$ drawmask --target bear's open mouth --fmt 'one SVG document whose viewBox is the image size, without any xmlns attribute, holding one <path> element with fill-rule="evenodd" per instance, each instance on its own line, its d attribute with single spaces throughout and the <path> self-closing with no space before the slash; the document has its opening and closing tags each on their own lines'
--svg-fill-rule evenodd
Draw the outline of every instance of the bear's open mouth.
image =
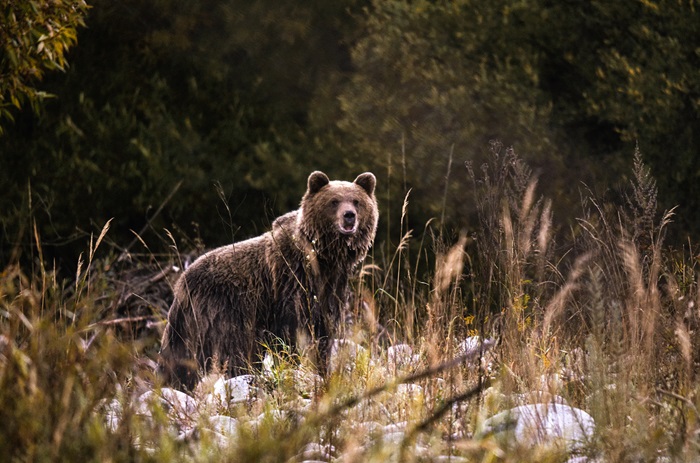
<svg viewBox="0 0 700 463">
<path fill-rule="evenodd" d="M 339 226 L 339 231 L 343 234 L 347 235 L 351 235 L 355 233 L 357 229 L 357 225 L 355 224 L 347 224 L 347 223 Z"/>
</svg>

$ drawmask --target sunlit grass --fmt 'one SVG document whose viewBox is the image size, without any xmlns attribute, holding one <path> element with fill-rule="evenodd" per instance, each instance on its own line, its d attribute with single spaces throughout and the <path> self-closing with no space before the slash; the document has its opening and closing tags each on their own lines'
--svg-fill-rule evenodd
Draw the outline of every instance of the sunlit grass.
<svg viewBox="0 0 700 463">
<path fill-rule="evenodd" d="M 656 192 L 645 166 L 636 161 L 627 206 L 615 208 L 590 195 L 569 246 L 554 242 L 555 221 L 547 200 L 537 198 L 537 183 L 513 152 L 497 156 L 490 172 L 500 171 L 501 178 L 474 177 L 481 226 L 477 232 L 448 242 L 428 224 L 419 238 L 401 222 L 401 239 L 392 254 L 366 262 L 355 285 L 355 323 L 344 331 L 346 351 L 335 356 L 334 372 L 323 378 L 303 352 L 279 341 L 265 347 L 266 358 L 251 368 L 250 396 L 234 403 L 212 399 L 220 373 L 213 371 L 192 394 L 190 408 L 162 407 L 161 387 L 152 369 L 153 343 L 167 306 L 156 307 L 145 317 L 154 336 L 141 336 L 120 326 L 130 320 L 117 317 L 114 301 L 119 299 L 111 258 L 99 256 L 109 224 L 77 259 L 77 275 L 63 278 L 43 260 L 39 235 L 31 273 L 12 262 L 0 273 L 0 452 L 9 461 L 417 461 L 563 461 L 575 457 L 615 461 L 696 461 L 700 456 L 697 372 L 698 287 L 695 250 L 671 251 L 664 244 L 664 230 L 671 225 L 672 213 L 652 212 Z M 518 405 L 561 402 L 589 413 L 595 421 L 595 433 L 573 453 L 555 444 L 527 445 L 501 434 L 479 432 L 486 419 Z M 420 260 L 433 262 L 427 276 L 418 276 Z M 158 273 L 179 260 L 179 255 L 157 264 Z M 518 167 L 503 173 L 501 163 Z M 420 257 L 411 256 L 414 240 Z M 404 216 L 411 205 L 405 195 Z M 151 284 L 168 284 L 159 276 Z M 236 427 L 224 432 L 221 423 Z"/>
</svg>

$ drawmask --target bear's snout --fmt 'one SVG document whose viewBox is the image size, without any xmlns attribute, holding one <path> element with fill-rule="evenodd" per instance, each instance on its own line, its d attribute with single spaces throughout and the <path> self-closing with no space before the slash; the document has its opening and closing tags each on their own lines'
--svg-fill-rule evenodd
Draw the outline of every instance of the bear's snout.
<svg viewBox="0 0 700 463">
<path fill-rule="evenodd" d="M 347 234 L 351 234 L 355 232 L 356 228 L 356 212 L 352 210 L 347 210 L 342 213 L 342 220 L 340 228 L 340 232 Z"/>
</svg>

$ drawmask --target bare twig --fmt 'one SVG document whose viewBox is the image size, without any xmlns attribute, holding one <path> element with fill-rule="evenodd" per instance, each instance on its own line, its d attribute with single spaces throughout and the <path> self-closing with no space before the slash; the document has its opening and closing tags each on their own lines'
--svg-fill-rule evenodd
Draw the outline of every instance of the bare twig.
<svg viewBox="0 0 700 463">
<path fill-rule="evenodd" d="M 162 211 L 167 203 L 170 201 L 182 185 L 183 181 L 181 179 L 174 187 L 168 195 L 163 201 L 153 215 L 149 218 L 147 222 L 138 233 L 135 233 L 136 237 L 125 247 L 117 260 L 120 261 L 124 259 L 127 255 L 132 247 L 140 240 L 140 236 L 144 233 L 150 228 L 153 221 Z"/>
<path fill-rule="evenodd" d="M 321 419 L 335 415 L 345 409 L 350 408 L 363 401 L 373 397 L 383 392 L 395 389 L 398 385 L 415 382 L 460 365 L 477 360 L 483 356 L 493 345 L 489 343 L 484 343 L 481 349 L 466 353 L 448 361 L 404 377 L 400 377 L 381 386 L 376 387 L 358 396 L 351 397 L 337 404 L 324 413 L 321 413 L 318 418 Z"/>
<path fill-rule="evenodd" d="M 400 461 L 404 461 L 403 454 L 413 440 L 418 434 L 427 430 L 451 409 L 457 403 L 472 399 L 474 397 L 490 386 L 490 381 L 487 379 L 468 390 L 451 398 L 444 403 L 427 418 L 413 428 L 404 439 L 402 443 Z"/>
</svg>

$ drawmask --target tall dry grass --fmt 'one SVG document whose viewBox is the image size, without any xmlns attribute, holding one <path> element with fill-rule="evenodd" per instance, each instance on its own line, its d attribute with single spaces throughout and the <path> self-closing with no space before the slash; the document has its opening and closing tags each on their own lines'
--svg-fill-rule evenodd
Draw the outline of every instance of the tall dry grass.
<svg viewBox="0 0 700 463">
<path fill-rule="evenodd" d="M 658 211 L 655 182 L 636 150 L 623 204 L 610 204 L 582 186 L 582 211 L 567 229 L 566 219 L 553 216 L 551 202 L 538 194 L 538 180 L 516 152 L 493 145 L 491 162 L 477 169 L 468 164 L 478 221 L 473 232 L 451 238 L 431 221 L 418 231 L 407 229 L 411 195 L 406 191 L 393 248 L 388 244 L 365 263 L 355 284 L 354 322 L 346 335 L 368 349 L 352 358 L 350 366 L 300 392 L 300 376 L 314 378 L 302 353 L 283 345 L 270 347 L 271 371 L 260 373 L 264 400 L 248 406 L 200 413 L 227 413 L 245 422 L 253 411 L 268 416 L 257 428 L 244 428 L 228 446 L 217 446 L 206 433 L 183 441 L 166 414 L 156 412 L 146 421 L 136 413 L 134 397 L 158 384 L 149 368 L 156 340 L 119 327 L 137 317 L 116 313 L 115 301 L 142 300 L 148 308 L 147 286 L 137 286 L 136 294 L 120 295 L 114 272 L 116 258 L 99 254 L 108 238 L 108 225 L 88 243 L 85 258 L 77 258 L 77 274 L 62 278 L 42 257 L 40 236 L 36 236 L 32 271 L 11 262 L 0 273 L 0 452 L 10 461 L 299 461 L 300 451 L 312 442 L 333 445 L 332 461 L 435 461 L 449 454 L 473 461 L 565 461 L 570 457 L 559 449 L 521 447 L 476 432 L 484 418 L 527 400 L 549 401 L 559 397 L 593 415 L 596 433 L 581 453 L 605 461 L 697 461 L 700 456 L 697 369 L 700 353 L 696 334 L 700 324 L 697 251 L 691 243 L 673 251 L 664 241 L 666 229 L 673 226 L 673 211 Z M 406 422 L 401 442 L 391 442 L 361 427 L 361 422 L 388 426 Z M 461 357 L 460 342 L 471 336 L 495 340 L 496 346 L 483 345 L 475 357 Z M 414 355 L 406 366 L 387 359 L 387 346 L 410 344 Z M 151 286 L 168 283 L 163 275 L 181 256 L 156 264 L 157 277 L 145 279 Z M 105 420 L 108 409 L 118 403 L 123 417 L 116 425 Z M 163 306 L 146 316 L 152 330 L 164 316 Z M 284 419 L 276 418 L 274 410 L 285 410 Z"/>
</svg>

